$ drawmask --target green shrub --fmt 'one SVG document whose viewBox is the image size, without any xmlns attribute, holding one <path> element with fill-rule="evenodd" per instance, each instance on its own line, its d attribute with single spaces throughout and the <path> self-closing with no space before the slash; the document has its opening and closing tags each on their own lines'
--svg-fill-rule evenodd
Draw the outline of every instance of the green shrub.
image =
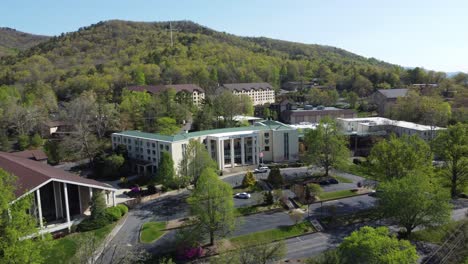
<svg viewBox="0 0 468 264">
<path fill-rule="evenodd" d="M 38 133 L 34 134 L 32 138 L 30 140 L 30 145 L 35 148 L 37 148 L 43 145 L 43 141 L 42 137 L 38 134 L 36 134 Z"/>
<path fill-rule="evenodd" d="M 122 215 L 122 211 L 119 208 L 115 207 L 108 207 L 110 208 L 106 208 L 106 217 L 110 219 L 109 220 L 113 221 L 117 221 L 121 219 Z"/>
<path fill-rule="evenodd" d="M 29 139 L 28 135 L 26 135 L 22 134 L 24 135 L 19 135 L 18 138 L 18 146 L 19 150 L 22 150 L 20 151 L 27 149 L 29 146 Z"/>
<path fill-rule="evenodd" d="M 77 231 L 82 232 L 90 231 L 93 230 L 101 228 L 113 222 L 107 217 L 100 217 L 98 218 L 88 218 L 84 220 L 78 225 L 77 230 Z"/>
<path fill-rule="evenodd" d="M 115 207 L 118 208 L 121 212 L 121 216 L 124 216 L 128 211 L 128 207 L 126 205 L 122 204 L 119 204 Z"/>
</svg>

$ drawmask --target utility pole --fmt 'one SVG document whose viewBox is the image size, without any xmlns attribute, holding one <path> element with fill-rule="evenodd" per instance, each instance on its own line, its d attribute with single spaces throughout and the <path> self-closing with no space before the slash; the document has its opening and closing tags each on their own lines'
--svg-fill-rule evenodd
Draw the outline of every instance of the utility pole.
<svg viewBox="0 0 468 264">
<path fill-rule="evenodd" d="M 172 25 L 170 21 L 169 23 L 170 29 L 170 33 L 171 47 L 173 47 L 173 40 Z"/>
</svg>

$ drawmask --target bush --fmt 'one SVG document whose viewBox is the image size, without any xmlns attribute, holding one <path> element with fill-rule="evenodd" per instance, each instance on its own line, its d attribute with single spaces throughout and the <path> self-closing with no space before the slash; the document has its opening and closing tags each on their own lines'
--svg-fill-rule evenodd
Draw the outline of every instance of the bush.
<svg viewBox="0 0 468 264">
<path fill-rule="evenodd" d="M 82 232 L 90 231 L 93 230 L 101 228 L 113 222 L 109 219 L 110 218 L 103 216 L 105 217 L 93 218 L 88 218 L 84 220 L 78 225 L 77 230 L 77 231 Z"/>
<path fill-rule="evenodd" d="M 36 133 L 37 134 L 34 134 L 30 141 L 30 145 L 35 148 L 37 148 L 43 145 L 43 140 L 40 135 Z"/>
<path fill-rule="evenodd" d="M 149 194 L 155 194 L 157 191 L 157 189 L 155 185 L 151 184 L 147 186 L 148 195 Z"/>
<path fill-rule="evenodd" d="M 26 135 L 22 134 L 24 135 L 19 135 L 18 138 L 18 146 L 19 150 L 23 151 L 24 150 L 28 148 L 29 146 L 29 139 L 28 135 Z"/>
<path fill-rule="evenodd" d="M 121 211 L 121 215 L 124 216 L 128 211 L 128 207 L 126 205 L 122 204 L 119 204 L 115 207 L 117 208 Z"/>
<path fill-rule="evenodd" d="M 122 215 L 122 211 L 117 207 L 108 207 L 110 208 L 106 208 L 106 216 L 109 220 L 113 221 L 117 221 L 121 219 Z"/>
<path fill-rule="evenodd" d="M 267 205 L 272 205 L 274 203 L 274 199 L 273 195 L 271 191 L 266 191 L 268 192 L 264 192 L 264 203 Z"/>
<path fill-rule="evenodd" d="M 242 183 L 242 187 L 247 188 L 251 188 L 256 184 L 256 180 L 252 172 L 248 171 L 247 172 L 244 178 L 243 179 Z"/>
</svg>

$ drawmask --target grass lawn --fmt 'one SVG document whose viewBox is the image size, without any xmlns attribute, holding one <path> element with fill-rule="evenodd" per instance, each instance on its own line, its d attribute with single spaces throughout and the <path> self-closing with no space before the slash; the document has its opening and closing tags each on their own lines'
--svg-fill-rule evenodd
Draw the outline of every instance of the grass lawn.
<svg viewBox="0 0 468 264">
<path fill-rule="evenodd" d="M 269 243 L 274 241 L 281 240 L 292 237 L 316 231 L 311 224 L 307 221 L 295 225 L 289 226 L 284 226 L 274 229 L 267 230 L 248 234 L 236 237 L 230 239 L 231 242 L 235 244 L 241 244 L 243 245 L 247 243 Z"/>
<path fill-rule="evenodd" d="M 358 193 L 351 190 L 339 190 L 341 191 L 329 192 L 324 192 L 319 195 L 320 200 L 322 201 L 331 200 L 347 197 L 354 196 L 358 195 Z"/>
<path fill-rule="evenodd" d="M 334 175 L 336 176 L 332 176 L 340 182 L 345 183 L 353 183 L 353 181 L 347 178 L 340 176 Z"/>
<path fill-rule="evenodd" d="M 435 227 L 425 229 L 413 232 L 411 236 L 411 240 L 425 241 L 437 244 L 442 244 L 449 235 L 461 225 L 465 223 L 466 225 L 467 221 L 466 220 L 464 221 L 453 221 L 447 224 Z"/>
<path fill-rule="evenodd" d="M 158 239 L 159 238 L 165 233 L 164 229 L 166 228 L 166 223 L 164 222 L 148 222 L 142 225 L 140 237 L 141 242 L 146 243 L 151 243 Z"/>
<path fill-rule="evenodd" d="M 64 263 L 70 263 L 70 261 L 78 250 L 79 246 L 80 239 L 90 234 L 94 234 L 101 243 L 107 235 L 111 232 L 115 225 L 114 223 L 93 231 L 74 233 L 62 238 L 55 240 L 53 245 L 48 252 L 45 253 L 47 257 L 46 258 L 45 263 L 55 263 L 59 264 Z"/>
<path fill-rule="evenodd" d="M 358 165 L 353 163 L 348 163 L 350 164 L 344 165 L 339 169 L 339 170 L 355 175 L 363 177 L 369 179 L 373 179 L 375 178 L 371 175 L 369 173 L 368 169 L 362 165 Z"/>
</svg>

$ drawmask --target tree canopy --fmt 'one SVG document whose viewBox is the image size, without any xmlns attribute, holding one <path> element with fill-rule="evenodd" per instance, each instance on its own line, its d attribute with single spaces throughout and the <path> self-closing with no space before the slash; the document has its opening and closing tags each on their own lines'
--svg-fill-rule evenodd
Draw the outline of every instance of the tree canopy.
<svg viewBox="0 0 468 264">
<path fill-rule="evenodd" d="M 321 120 L 316 129 L 307 131 L 305 137 L 305 141 L 308 149 L 307 158 L 308 162 L 323 168 L 325 171 L 325 175 L 328 176 L 330 169 L 344 163 L 349 156 L 349 151 L 347 147 L 347 142 L 344 136 L 342 136 L 336 124 L 336 122 L 328 118 L 326 118 Z"/>
<path fill-rule="evenodd" d="M 394 236 L 390 235 L 388 228 L 384 227 L 373 228 L 366 225 L 357 231 L 355 231 L 349 236 L 345 238 L 338 248 L 340 259 L 340 263 L 348 264 L 355 263 L 380 264 L 403 263 L 417 263 L 418 255 L 415 247 L 409 241 L 403 240 L 399 240 Z"/>
<path fill-rule="evenodd" d="M 230 185 L 219 179 L 215 171 L 211 168 L 205 168 L 197 181 L 196 187 L 188 199 L 191 213 L 195 218 L 195 224 L 202 233 L 208 235 L 210 240 L 210 245 L 214 244 L 215 236 L 223 237 L 230 233 L 234 228 L 235 220 L 234 211 L 235 213 L 234 203 L 232 197 L 232 189 Z"/>
</svg>

